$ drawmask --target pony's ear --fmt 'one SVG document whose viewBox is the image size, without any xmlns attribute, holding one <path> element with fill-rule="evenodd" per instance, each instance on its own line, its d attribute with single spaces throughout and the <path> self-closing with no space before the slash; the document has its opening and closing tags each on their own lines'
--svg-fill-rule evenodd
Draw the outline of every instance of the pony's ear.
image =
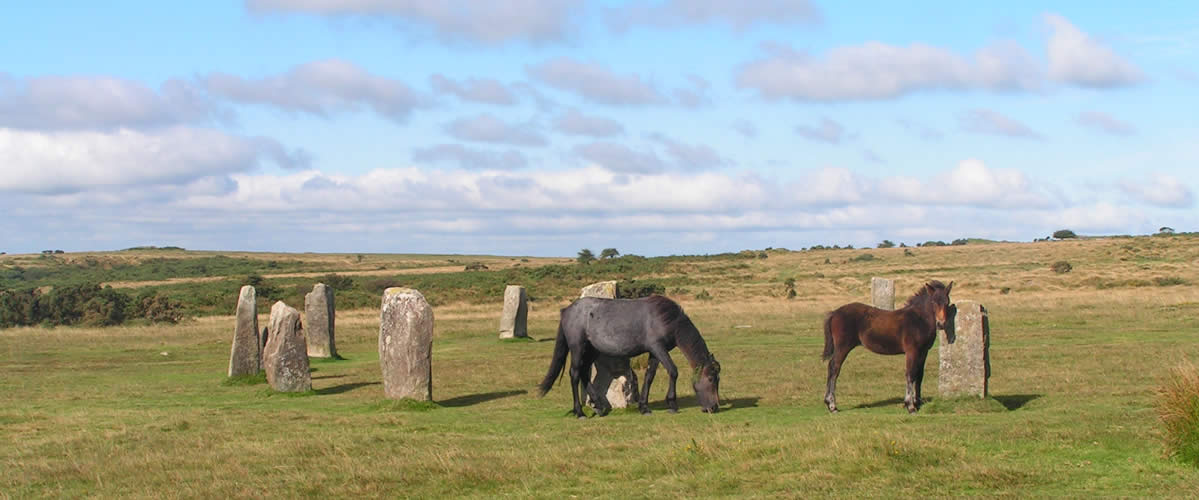
<svg viewBox="0 0 1199 500">
<path fill-rule="evenodd" d="M 954 283 L 952 280 L 948 285 L 946 289 L 946 293 L 949 294 L 954 284 Z"/>
</svg>

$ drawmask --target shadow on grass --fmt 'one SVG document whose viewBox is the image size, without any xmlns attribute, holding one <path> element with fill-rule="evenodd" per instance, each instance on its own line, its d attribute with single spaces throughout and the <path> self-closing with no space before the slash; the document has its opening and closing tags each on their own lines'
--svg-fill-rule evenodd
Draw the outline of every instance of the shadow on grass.
<svg viewBox="0 0 1199 500">
<path fill-rule="evenodd" d="M 438 404 L 443 407 L 462 407 L 471 406 L 493 400 L 500 399 L 528 393 L 524 390 L 511 390 L 509 391 L 501 391 L 463 396 L 452 398 L 447 400 L 439 401 Z"/>
<path fill-rule="evenodd" d="M 745 398 L 722 399 L 719 408 L 719 413 L 740 409 L 757 407 L 760 397 L 743 397 Z M 680 412 L 691 408 L 699 410 L 699 406 L 696 397 L 693 395 L 678 398 L 677 401 Z M 654 411 L 667 411 L 667 406 L 665 400 L 660 400 L 656 401 L 651 401 L 649 405 L 650 409 Z"/>
<path fill-rule="evenodd" d="M 381 384 L 381 382 L 358 382 L 356 383 L 343 384 L 319 389 L 315 389 L 315 393 L 322 395 L 328 395 L 345 393 L 362 387 Z"/>
<path fill-rule="evenodd" d="M 533 343 L 542 341 L 538 340 L 531 337 L 519 337 L 503 338 L 497 339 L 501 343 Z"/>
<path fill-rule="evenodd" d="M 310 364 L 315 364 L 334 363 L 342 361 L 349 361 L 350 359 L 343 357 L 339 354 L 331 357 L 310 357 Z"/>
<path fill-rule="evenodd" d="M 1017 395 L 1004 395 L 1002 396 L 996 395 L 992 397 L 1001 403 L 1009 411 L 1015 410 L 1021 408 L 1029 402 L 1042 397 L 1040 394 L 1021 394 Z"/>
<path fill-rule="evenodd" d="M 895 397 L 868 403 L 862 404 L 852 407 L 856 409 L 881 408 L 882 407 L 898 406 L 903 404 L 903 398 Z"/>
<path fill-rule="evenodd" d="M 343 375 L 332 375 L 312 376 L 311 379 L 313 380 L 328 379 L 343 378 L 347 375 L 341 374 Z"/>
</svg>

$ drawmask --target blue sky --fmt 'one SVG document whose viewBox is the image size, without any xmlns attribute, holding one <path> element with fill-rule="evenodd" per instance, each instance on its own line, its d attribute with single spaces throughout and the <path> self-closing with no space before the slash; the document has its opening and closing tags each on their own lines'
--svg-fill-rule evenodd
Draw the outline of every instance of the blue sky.
<svg viewBox="0 0 1199 500">
<path fill-rule="evenodd" d="M 674 0 L 642 3 L 535 0 L 490 3 L 418 0 L 249 0 L 245 2 L 65 2 L 8 6 L 0 22 L 0 184 L 0 252 L 105 250 L 152 244 L 228 250 L 569 255 L 584 247 L 650 255 L 733 251 L 748 248 L 950 240 L 964 236 L 1029 241 L 1066 227 L 1082 234 L 1145 234 L 1163 226 L 1195 231 L 1195 168 L 1199 159 L 1199 57 L 1199 12 L 1186 3 L 1068 2 L 958 3 Z"/>
</svg>

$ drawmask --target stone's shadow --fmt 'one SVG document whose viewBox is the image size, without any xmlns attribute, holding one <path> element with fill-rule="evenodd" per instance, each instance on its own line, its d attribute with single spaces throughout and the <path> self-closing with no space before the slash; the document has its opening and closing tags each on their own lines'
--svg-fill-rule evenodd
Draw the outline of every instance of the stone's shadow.
<svg viewBox="0 0 1199 500">
<path fill-rule="evenodd" d="M 359 382 L 357 383 L 349 383 L 325 388 L 315 389 L 314 392 L 321 395 L 327 395 L 338 394 L 354 390 L 362 387 L 374 385 L 381 385 L 381 382 Z"/>
<path fill-rule="evenodd" d="M 956 341 L 956 322 L 957 308 L 955 304 L 950 304 L 946 312 L 946 319 L 944 327 L 945 339 L 947 343 L 952 344 Z"/>
<path fill-rule="evenodd" d="M 540 342 L 551 342 L 556 340 L 556 337 L 552 337 L 548 338 L 544 338 L 538 339 L 535 341 Z"/>
<path fill-rule="evenodd" d="M 1008 411 L 1019 409 L 1029 402 L 1043 396 L 1039 394 L 1020 394 L 1018 395 L 1006 395 L 1002 396 L 994 395 L 992 397 L 1001 403 Z"/>
<path fill-rule="evenodd" d="M 324 375 L 322 376 L 312 376 L 311 378 L 312 380 L 327 379 L 343 378 L 347 375 Z"/>
<path fill-rule="evenodd" d="M 852 407 L 858 409 L 876 408 L 903 405 L 903 398 L 899 397 L 895 397 L 868 403 L 862 404 Z M 929 398 L 925 398 L 926 403 L 932 400 Z"/>
<path fill-rule="evenodd" d="M 509 391 L 501 391 L 463 396 L 452 398 L 447 400 L 439 401 L 438 404 L 443 407 L 463 407 L 483 403 L 489 401 L 528 393 L 526 390 L 511 390 Z"/>
</svg>

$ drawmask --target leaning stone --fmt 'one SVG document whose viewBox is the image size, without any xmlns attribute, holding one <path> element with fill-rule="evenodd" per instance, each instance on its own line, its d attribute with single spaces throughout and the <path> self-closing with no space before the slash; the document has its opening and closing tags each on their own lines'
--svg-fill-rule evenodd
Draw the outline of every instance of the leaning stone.
<svg viewBox="0 0 1199 500">
<path fill-rule="evenodd" d="M 580 297 L 595 297 L 613 299 L 617 296 L 617 281 L 604 281 L 592 284 L 582 288 Z"/>
<path fill-rule="evenodd" d="M 602 398 L 609 404 L 610 408 L 626 408 L 638 401 L 638 384 L 636 374 L 631 368 L 629 358 L 600 355 L 595 360 L 593 366 L 592 379 L 589 385 L 587 396 L 593 408 L 600 408 L 596 400 Z"/>
<path fill-rule="evenodd" d="M 989 323 L 987 311 L 981 304 L 973 301 L 958 301 L 953 305 L 956 310 L 951 321 L 947 321 L 947 327 L 939 345 L 939 356 L 940 360 L 938 386 L 940 396 L 945 398 L 960 397 L 972 397 L 985 398 L 988 394 L 988 379 L 990 375 L 989 350 Z"/>
<path fill-rule="evenodd" d="M 246 285 L 241 288 L 236 310 L 236 320 L 228 373 L 229 377 L 257 374 L 261 369 L 262 364 L 261 359 L 260 341 L 258 330 L 256 299 L 256 292 L 253 286 Z"/>
<path fill-rule="evenodd" d="M 311 378 L 305 340 L 299 312 L 282 301 L 278 301 L 272 306 L 269 323 L 270 335 L 264 352 L 264 363 L 267 381 L 274 390 L 282 392 L 302 392 L 311 390 Z"/>
<path fill-rule="evenodd" d="M 508 285 L 505 290 L 502 316 L 500 320 L 499 333 L 499 338 L 527 337 L 527 311 L 528 307 L 526 290 L 523 286 L 513 285 Z"/>
<path fill-rule="evenodd" d="M 335 326 L 335 308 L 334 293 L 332 288 L 322 283 L 317 283 L 311 292 L 305 295 L 305 328 L 308 356 L 326 358 L 337 357 L 334 334 Z"/>
<path fill-rule="evenodd" d="M 415 289 L 395 287 L 384 290 L 382 302 L 379 341 L 378 345 L 385 397 L 392 399 L 409 398 L 422 401 L 432 400 L 431 357 L 433 334 L 433 311 L 423 295 Z"/>
<path fill-rule="evenodd" d="M 872 299 L 874 307 L 887 310 L 895 310 L 895 291 L 894 280 L 890 279 L 875 277 L 871 277 Z"/>
</svg>

